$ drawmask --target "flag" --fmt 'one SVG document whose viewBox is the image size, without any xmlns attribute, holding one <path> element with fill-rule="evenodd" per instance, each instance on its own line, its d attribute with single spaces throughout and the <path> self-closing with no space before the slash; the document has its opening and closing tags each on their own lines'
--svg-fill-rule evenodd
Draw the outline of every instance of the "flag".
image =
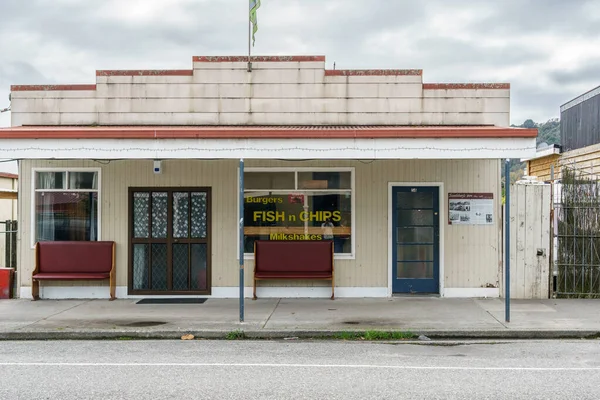
<svg viewBox="0 0 600 400">
<path fill-rule="evenodd" d="M 255 38 L 255 34 L 258 30 L 256 13 L 261 4 L 260 0 L 250 0 L 250 22 L 251 22 L 253 26 L 252 31 L 252 44 L 254 47 Z"/>
</svg>

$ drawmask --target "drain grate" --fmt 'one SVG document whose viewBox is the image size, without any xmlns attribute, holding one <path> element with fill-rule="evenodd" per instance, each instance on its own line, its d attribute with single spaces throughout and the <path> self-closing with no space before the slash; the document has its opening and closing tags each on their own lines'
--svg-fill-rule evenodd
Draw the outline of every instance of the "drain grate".
<svg viewBox="0 0 600 400">
<path fill-rule="evenodd" d="M 208 299 L 204 298 L 149 298 L 140 300 L 135 304 L 202 304 Z"/>
</svg>

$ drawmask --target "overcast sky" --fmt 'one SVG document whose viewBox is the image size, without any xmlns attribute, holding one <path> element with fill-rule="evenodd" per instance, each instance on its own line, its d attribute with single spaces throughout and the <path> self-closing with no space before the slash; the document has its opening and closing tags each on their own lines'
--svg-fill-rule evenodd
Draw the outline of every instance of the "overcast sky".
<svg viewBox="0 0 600 400">
<path fill-rule="evenodd" d="M 362 68 L 423 68 L 425 82 L 511 82 L 511 122 L 518 124 L 529 118 L 539 122 L 558 117 L 560 105 L 580 94 L 600 85 L 600 0 L 410 0 L 263 0 L 257 16 L 259 28 L 253 53 L 257 55 L 325 55 L 329 69 L 335 60 L 337 69 Z M 0 109 L 7 107 L 10 84 L 95 83 L 95 69 L 142 69 L 165 68 L 190 69 L 193 55 L 243 55 L 247 53 L 248 0 L 0 0 Z M 10 115 L 0 113 L 0 126 L 10 126 Z"/>
</svg>

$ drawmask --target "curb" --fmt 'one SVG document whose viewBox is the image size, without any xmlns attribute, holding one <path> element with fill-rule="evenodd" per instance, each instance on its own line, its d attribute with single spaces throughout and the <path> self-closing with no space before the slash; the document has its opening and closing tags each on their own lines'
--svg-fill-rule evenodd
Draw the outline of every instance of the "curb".
<svg viewBox="0 0 600 400">
<path fill-rule="evenodd" d="M 252 330 L 248 331 L 238 330 L 237 332 L 243 333 L 242 337 L 234 339 L 228 339 L 227 335 L 232 331 L 219 330 L 211 331 L 184 331 L 138 331 L 126 330 L 118 331 L 112 330 L 110 331 L 27 331 L 0 332 L 0 341 L 62 340 L 180 340 L 183 335 L 192 334 L 195 339 L 217 340 L 280 340 L 287 339 L 355 341 L 339 338 L 340 333 L 351 333 L 359 334 L 365 332 L 364 330 L 345 331 L 277 331 Z M 548 339 L 600 339 L 600 332 L 589 330 L 518 330 L 488 331 L 448 331 L 437 330 L 433 331 L 416 331 L 413 339 L 390 339 L 374 340 L 373 342 L 392 341 L 396 342 L 438 340 L 523 340 Z M 425 336 L 424 340 L 416 339 L 421 335 Z"/>
</svg>

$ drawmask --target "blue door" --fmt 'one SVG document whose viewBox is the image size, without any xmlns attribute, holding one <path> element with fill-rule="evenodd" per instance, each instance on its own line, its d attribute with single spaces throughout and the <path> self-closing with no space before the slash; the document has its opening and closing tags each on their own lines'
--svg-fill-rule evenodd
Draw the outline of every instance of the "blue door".
<svg viewBox="0 0 600 400">
<path fill-rule="evenodd" d="M 439 293 L 439 226 L 440 222 L 439 207 L 439 187 L 394 187 L 392 194 L 392 243 L 393 247 L 392 268 L 392 289 L 393 293 Z"/>
</svg>

